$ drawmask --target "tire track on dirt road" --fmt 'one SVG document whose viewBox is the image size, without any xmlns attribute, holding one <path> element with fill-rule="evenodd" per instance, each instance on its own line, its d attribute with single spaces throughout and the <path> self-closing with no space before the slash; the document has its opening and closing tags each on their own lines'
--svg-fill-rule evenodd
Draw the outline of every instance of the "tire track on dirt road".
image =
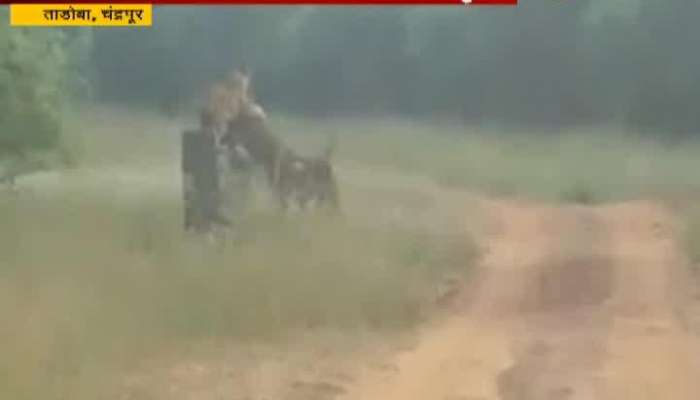
<svg viewBox="0 0 700 400">
<path fill-rule="evenodd" d="M 654 203 L 635 202 L 601 207 L 551 207 L 485 200 L 481 206 L 491 219 L 493 231 L 485 240 L 487 252 L 472 292 L 456 303 L 453 316 L 424 330 L 416 348 L 396 356 L 394 374 L 364 373 L 342 399 L 353 400 L 385 399 L 390 400 L 576 400 L 580 399 L 625 400 L 694 400 L 700 398 L 696 377 L 698 340 L 684 331 L 680 315 L 683 259 L 670 232 L 672 218 Z"/>
<path fill-rule="evenodd" d="M 698 361 L 698 338 L 685 330 L 682 321 L 682 310 L 685 306 L 683 292 L 687 283 L 684 279 L 684 259 L 673 234 L 672 217 L 661 207 L 651 202 L 638 202 L 608 207 L 604 212 L 613 223 L 613 255 L 617 261 L 616 270 L 618 285 L 615 295 L 611 302 L 614 324 L 607 346 L 610 354 L 604 373 L 608 380 L 604 399 L 609 400 L 691 400 L 700 399 L 700 388 L 697 377 L 700 365 Z"/>
<path fill-rule="evenodd" d="M 547 214 L 549 246 L 548 254 L 537 264 L 533 266 L 526 285 L 527 294 L 522 299 L 521 312 L 511 345 L 512 352 L 515 362 L 498 375 L 499 400 L 547 400 L 598 399 L 604 385 L 598 373 L 604 363 L 606 355 L 605 343 L 610 330 L 611 320 L 605 309 L 605 303 L 611 296 L 614 285 L 613 262 L 609 255 L 610 233 L 609 223 L 594 209 L 582 207 L 570 206 L 550 209 Z"/>
<path fill-rule="evenodd" d="M 522 337 L 529 343 L 535 341 L 538 335 L 532 331 L 523 337 L 524 315 L 534 313 L 530 308 L 541 300 L 533 294 L 533 288 L 539 281 L 538 271 L 551 257 L 553 246 L 560 241 L 560 234 L 576 222 L 563 218 L 550 208 L 489 200 L 480 205 L 491 221 L 492 231 L 485 243 L 488 252 L 483 261 L 474 286 L 476 293 L 465 295 L 465 300 L 457 302 L 455 315 L 437 325 L 427 328 L 416 349 L 397 356 L 396 373 L 392 376 L 374 374 L 370 371 L 361 376 L 358 383 L 342 399 L 394 399 L 409 400 L 439 399 L 503 399 L 504 386 L 513 385 L 518 383 L 503 383 L 503 373 L 509 371 L 518 373 L 520 366 L 533 367 L 520 356 L 514 347 L 520 347 Z"/>
</svg>

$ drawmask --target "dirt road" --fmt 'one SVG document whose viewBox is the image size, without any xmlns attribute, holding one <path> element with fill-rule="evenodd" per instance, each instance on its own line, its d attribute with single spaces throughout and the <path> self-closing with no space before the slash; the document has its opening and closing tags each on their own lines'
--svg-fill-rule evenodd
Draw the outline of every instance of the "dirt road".
<svg viewBox="0 0 700 400">
<path fill-rule="evenodd" d="M 680 310 L 683 305 L 682 258 L 674 242 L 671 216 L 654 204 L 641 202 L 596 208 L 568 207 L 548 207 L 510 202 L 489 201 L 481 205 L 493 223 L 492 233 L 485 240 L 488 251 L 479 275 L 475 293 L 456 303 L 452 316 L 436 325 L 425 328 L 417 347 L 396 356 L 393 376 L 366 370 L 341 398 L 351 400 L 426 400 L 549 400 L 582 399 L 629 400 L 700 399 L 697 375 L 698 339 L 684 331 Z"/>
</svg>

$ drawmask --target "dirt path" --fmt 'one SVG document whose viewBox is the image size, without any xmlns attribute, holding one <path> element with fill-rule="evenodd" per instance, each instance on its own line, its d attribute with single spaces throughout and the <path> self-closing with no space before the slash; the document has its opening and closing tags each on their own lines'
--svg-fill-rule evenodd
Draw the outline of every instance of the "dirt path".
<svg viewBox="0 0 700 400">
<path fill-rule="evenodd" d="M 481 205 L 494 222 L 495 230 L 486 240 L 489 251 L 484 262 L 475 294 L 456 305 L 454 315 L 435 326 L 426 327 L 416 348 L 396 356 L 394 374 L 389 376 L 367 371 L 341 399 L 392 399 L 484 400 L 647 399 L 700 399 L 697 381 L 697 338 L 684 333 L 678 311 L 680 304 L 682 259 L 670 231 L 671 218 L 659 207 L 648 203 L 632 203 L 600 208 L 548 207 L 502 202 L 488 202 Z"/>
<path fill-rule="evenodd" d="M 484 263 L 473 305 L 461 305 L 470 310 L 455 316 L 437 326 L 427 328 L 417 348 L 400 356 L 396 362 L 396 375 L 387 379 L 368 376 L 352 389 L 345 398 L 352 399 L 416 399 L 497 398 L 498 388 L 494 378 L 513 362 L 509 351 L 510 343 L 508 335 L 513 327 L 512 315 L 517 308 L 517 298 L 523 293 L 519 277 L 527 267 L 541 257 L 542 244 L 530 242 L 541 238 L 540 214 L 535 209 L 514 213 L 510 208 L 497 206 L 491 211 L 503 217 L 497 225 L 487 248 L 489 255 Z"/>
<path fill-rule="evenodd" d="M 683 305 L 682 259 L 670 231 L 669 216 L 654 204 L 639 203 L 625 206 L 611 207 L 606 210 L 606 215 L 614 224 L 612 253 L 617 260 L 616 280 L 620 282 L 611 303 L 615 317 L 613 327 L 607 343 L 609 354 L 604 371 L 608 381 L 605 399 L 700 399 L 698 380 L 698 338 L 685 332 L 680 316 Z"/>
</svg>

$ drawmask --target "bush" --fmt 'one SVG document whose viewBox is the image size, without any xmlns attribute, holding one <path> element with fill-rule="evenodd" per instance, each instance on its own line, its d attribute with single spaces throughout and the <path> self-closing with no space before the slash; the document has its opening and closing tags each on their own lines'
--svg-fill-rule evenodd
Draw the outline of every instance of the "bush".
<svg viewBox="0 0 700 400">
<path fill-rule="evenodd" d="M 83 93 L 87 84 L 84 79 L 72 71 L 80 60 L 79 53 L 87 54 L 90 44 L 88 31 L 68 34 L 60 29 L 41 29 L 11 28 L 3 23 L 0 27 L 0 107 L 3 111 L 0 121 L 0 158 L 22 159 L 30 152 L 54 150 L 59 144 L 61 137 L 62 114 L 65 106 L 76 94 Z M 0 10 L 0 19 L 7 19 L 7 9 Z"/>
</svg>

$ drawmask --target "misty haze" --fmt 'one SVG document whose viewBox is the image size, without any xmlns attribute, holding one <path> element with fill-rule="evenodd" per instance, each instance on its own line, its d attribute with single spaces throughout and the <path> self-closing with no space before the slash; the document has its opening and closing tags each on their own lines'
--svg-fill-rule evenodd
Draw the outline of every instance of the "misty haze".
<svg viewBox="0 0 700 400">
<path fill-rule="evenodd" d="M 8 6 L 0 8 L 0 400 L 591 400 L 700 400 L 700 158 L 700 1 L 523 0 L 515 7 L 153 6 L 153 27 L 104 28 L 10 27 Z"/>
</svg>

